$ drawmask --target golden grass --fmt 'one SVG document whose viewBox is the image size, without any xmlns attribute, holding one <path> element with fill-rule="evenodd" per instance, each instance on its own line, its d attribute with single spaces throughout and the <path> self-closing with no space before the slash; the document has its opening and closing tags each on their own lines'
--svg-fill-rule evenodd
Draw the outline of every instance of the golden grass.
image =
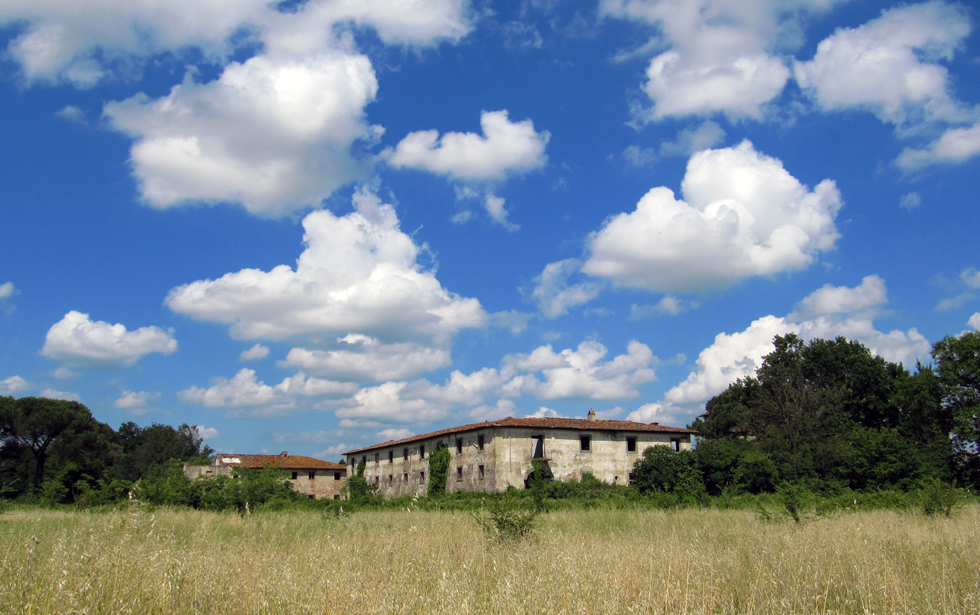
<svg viewBox="0 0 980 615">
<path fill-rule="evenodd" d="M 264 513 L 246 517 L 181 510 L 134 511 L 109 513 L 17 511 L 0 516 L 0 612 L 118 614 L 387 613 L 980 613 L 980 507 L 961 508 L 952 519 L 886 512 L 847 514 L 797 525 L 790 522 L 767 523 L 744 511 L 561 511 L 541 517 L 535 539 L 516 545 L 490 543 L 467 513 L 366 512 L 339 519 L 304 512 Z"/>
</svg>

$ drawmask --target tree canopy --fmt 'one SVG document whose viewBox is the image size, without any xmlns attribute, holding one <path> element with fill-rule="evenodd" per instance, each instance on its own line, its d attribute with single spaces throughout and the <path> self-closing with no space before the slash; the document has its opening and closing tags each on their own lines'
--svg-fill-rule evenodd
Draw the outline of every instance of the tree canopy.
<svg viewBox="0 0 980 615">
<path fill-rule="evenodd" d="M 957 395 L 942 397 L 939 390 L 944 389 L 941 358 L 939 377 L 931 368 L 917 365 L 914 373 L 874 355 L 861 343 L 840 337 L 833 340 L 813 339 L 809 344 L 794 334 L 774 338 L 775 350 L 765 357 L 755 376 L 741 379 L 707 403 L 705 415 L 691 426 L 700 432 L 699 448 L 707 488 L 714 493 L 732 487 L 769 491 L 778 481 L 801 482 L 858 489 L 907 488 L 928 476 L 950 477 L 953 452 L 949 434 L 953 426 L 950 399 L 963 400 L 964 407 L 976 409 L 976 397 L 971 397 L 968 380 Z"/>
</svg>

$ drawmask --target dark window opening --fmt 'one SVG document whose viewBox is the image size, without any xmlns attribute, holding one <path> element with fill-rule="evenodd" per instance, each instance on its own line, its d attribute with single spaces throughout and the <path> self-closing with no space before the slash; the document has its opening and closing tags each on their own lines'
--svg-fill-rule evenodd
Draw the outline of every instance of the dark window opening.
<svg viewBox="0 0 980 615">
<path fill-rule="evenodd" d="M 334 495 L 333 498 L 335 500 L 340 500 L 341 498 L 341 496 L 339 495 Z"/>
<path fill-rule="evenodd" d="M 462 481 L 463 477 L 463 470 L 462 466 L 457 466 L 456 471 L 456 477 L 457 481 Z"/>
<path fill-rule="evenodd" d="M 394 453 L 393 450 L 389 450 L 389 453 L 388 458 L 389 464 L 392 464 L 393 462 L 393 457 Z"/>
<path fill-rule="evenodd" d="M 365 464 L 365 466 L 367 461 L 367 457 L 365 454 L 363 457 L 362 455 L 361 463 Z"/>
<path fill-rule="evenodd" d="M 484 435 L 478 435 L 478 449 L 480 450 L 484 450 L 484 441 L 485 443 Z"/>
<path fill-rule="evenodd" d="M 425 447 L 424 445 L 420 445 L 419 449 L 419 453 L 420 459 L 424 459 L 425 457 Z"/>
<path fill-rule="evenodd" d="M 420 482 L 423 483 L 425 482 L 425 473 L 426 472 L 422 471 L 420 473 Z"/>
<path fill-rule="evenodd" d="M 485 477 L 485 466 L 483 465 L 479 465 L 478 468 L 478 478 L 482 481 Z"/>
<path fill-rule="evenodd" d="M 403 483 L 408 483 L 408 473 L 404 473 L 403 476 Z"/>
<path fill-rule="evenodd" d="M 456 446 L 457 454 L 461 454 L 462 453 L 463 445 L 463 441 L 461 438 L 457 438 L 456 441 Z"/>
<path fill-rule="evenodd" d="M 637 448 L 636 446 L 637 442 L 637 437 L 626 437 L 627 449 L 628 452 L 636 452 Z"/>
<path fill-rule="evenodd" d="M 292 472 L 291 474 L 291 478 L 294 480 L 298 479 L 298 472 Z"/>
<path fill-rule="evenodd" d="M 374 461 L 377 465 L 379 463 L 380 459 L 380 455 L 379 453 L 375 453 L 374 456 Z"/>
<path fill-rule="evenodd" d="M 635 476 L 633 472 L 630 472 L 628 475 L 628 484 L 633 484 L 634 480 L 635 480 Z"/>
<path fill-rule="evenodd" d="M 403 458 L 406 462 L 408 460 L 409 456 L 409 450 L 406 446 L 403 451 Z"/>
<path fill-rule="evenodd" d="M 315 499 L 315 495 L 311 494 L 309 494 L 307 495 L 308 499 Z"/>
<path fill-rule="evenodd" d="M 308 474 L 309 481 L 310 480 L 314 480 L 316 475 L 315 471 L 310 471 Z"/>
<path fill-rule="evenodd" d="M 533 436 L 532 440 L 534 444 L 533 455 L 533 459 L 540 459 L 544 458 L 544 453 L 543 449 L 544 437 L 542 436 Z"/>
<path fill-rule="evenodd" d="M 580 438 L 581 451 L 591 451 L 591 436 L 583 435 Z"/>
<path fill-rule="evenodd" d="M 393 475 L 389 474 L 388 478 L 388 482 L 389 486 L 393 484 Z"/>
<path fill-rule="evenodd" d="M 675 439 L 676 440 L 671 440 L 671 445 L 674 451 L 680 452 L 680 441 Z"/>
<path fill-rule="evenodd" d="M 339 472 L 335 472 L 334 475 L 334 480 L 337 481 L 341 480 L 341 473 Z"/>
</svg>

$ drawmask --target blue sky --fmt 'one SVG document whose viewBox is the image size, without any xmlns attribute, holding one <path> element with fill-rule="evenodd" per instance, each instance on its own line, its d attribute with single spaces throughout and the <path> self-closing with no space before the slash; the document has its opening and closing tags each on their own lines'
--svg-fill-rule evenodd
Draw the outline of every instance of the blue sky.
<svg viewBox="0 0 980 615">
<path fill-rule="evenodd" d="M 0 233 L 0 394 L 78 398 L 104 423 L 192 423 L 218 451 L 305 453 L 335 460 L 346 449 L 453 425 L 507 416 L 584 416 L 591 407 L 603 416 L 684 426 L 735 378 L 752 374 L 778 334 L 859 339 L 879 355 L 912 369 L 941 337 L 980 327 L 980 210 L 980 40 L 975 9 L 964 4 L 775 0 L 461 2 L 457 0 L 264 2 L 12 0 L 0 5 L 0 141 L 3 220 Z"/>
</svg>

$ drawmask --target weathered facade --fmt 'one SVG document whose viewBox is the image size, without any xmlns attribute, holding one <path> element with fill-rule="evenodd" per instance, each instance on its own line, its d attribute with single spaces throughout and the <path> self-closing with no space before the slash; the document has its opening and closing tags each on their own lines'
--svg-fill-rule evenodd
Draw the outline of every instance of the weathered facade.
<svg viewBox="0 0 980 615">
<path fill-rule="evenodd" d="M 429 455 L 440 446 L 448 447 L 451 457 L 447 478 L 447 492 L 464 491 L 505 491 L 508 487 L 523 488 L 532 467 L 532 460 L 540 459 L 546 463 L 557 480 L 580 480 L 583 474 L 588 473 L 607 483 L 627 485 L 635 462 L 647 447 L 670 446 L 677 450 L 690 450 L 693 430 L 627 421 L 596 420 L 591 410 L 589 419 L 535 418 L 510 418 L 467 425 L 380 444 L 347 452 L 348 470 L 352 474 L 359 463 L 364 462 L 366 482 L 377 487 L 379 494 L 387 498 L 403 495 L 426 495 L 429 475 Z"/>
<path fill-rule="evenodd" d="M 347 470 L 346 466 L 310 457 L 291 455 L 284 452 L 278 455 L 217 454 L 212 465 L 202 466 L 184 466 L 184 472 L 191 480 L 200 477 L 229 476 L 233 468 L 243 468 L 258 469 L 270 467 L 282 470 L 295 491 L 312 498 L 340 499 L 342 489 L 346 480 Z"/>
</svg>

